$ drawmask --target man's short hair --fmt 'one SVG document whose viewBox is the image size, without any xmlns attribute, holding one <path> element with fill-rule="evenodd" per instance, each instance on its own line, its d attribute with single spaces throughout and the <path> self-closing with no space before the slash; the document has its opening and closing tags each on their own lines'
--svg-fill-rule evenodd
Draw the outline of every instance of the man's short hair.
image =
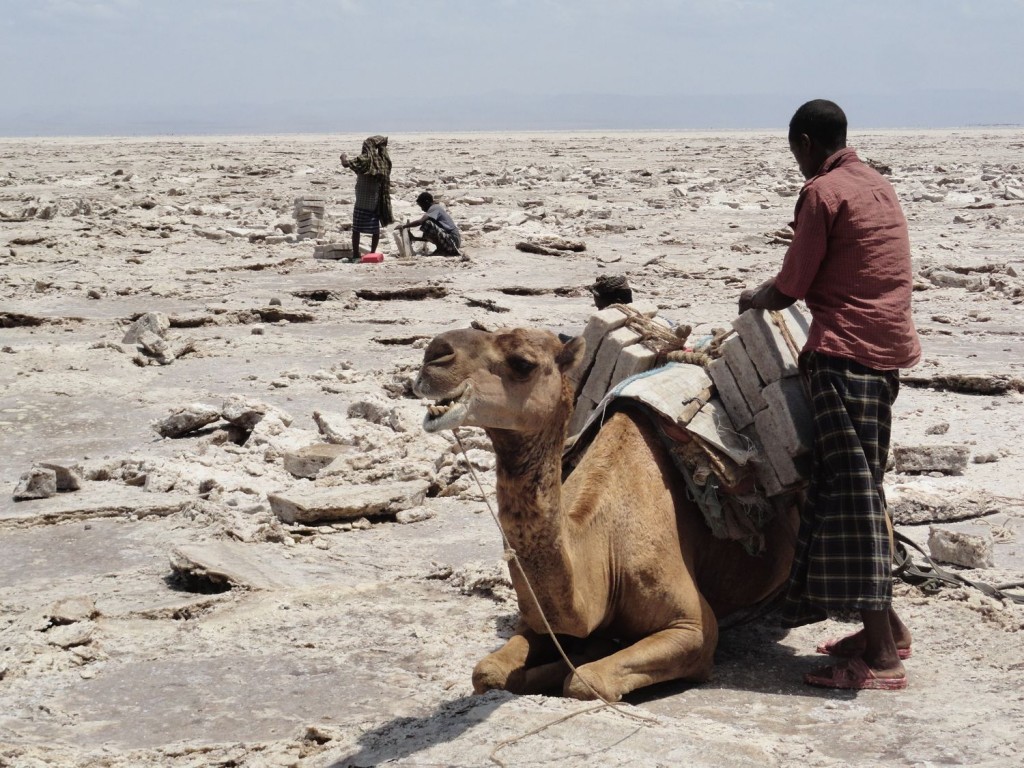
<svg viewBox="0 0 1024 768">
<path fill-rule="evenodd" d="M 831 100 L 817 99 L 805 103 L 797 109 L 789 124 L 789 136 L 791 140 L 802 134 L 806 134 L 816 143 L 828 149 L 838 149 L 846 145 L 847 119 L 842 109 Z"/>
<path fill-rule="evenodd" d="M 596 279 L 594 284 L 590 286 L 595 305 L 600 310 L 612 304 L 628 304 L 633 302 L 633 294 L 626 277 L 621 275 L 600 275 Z"/>
<path fill-rule="evenodd" d="M 417 197 L 416 202 L 421 206 L 429 206 L 433 204 L 434 200 L 432 194 L 428 192 L 423 192 Z"/>
</svg>

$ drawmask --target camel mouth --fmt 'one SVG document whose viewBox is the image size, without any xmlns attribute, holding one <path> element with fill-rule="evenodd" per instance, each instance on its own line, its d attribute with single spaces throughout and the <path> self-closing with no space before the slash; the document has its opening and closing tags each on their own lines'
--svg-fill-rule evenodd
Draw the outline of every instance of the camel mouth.
<svg viewBox="0 0 1024 768">
<path fill-rule="evenodd" d="M 427 413 L 424 418 L 423 425 L 425 431 L 432 433 L 459 427 L 463 424 L 468 414 L 469 406 L 473 393 L 471 382 L 464 382 L 459 388 L 446 396 L 437 400 L 432 404 L 427 406 Z"/>
</svg>

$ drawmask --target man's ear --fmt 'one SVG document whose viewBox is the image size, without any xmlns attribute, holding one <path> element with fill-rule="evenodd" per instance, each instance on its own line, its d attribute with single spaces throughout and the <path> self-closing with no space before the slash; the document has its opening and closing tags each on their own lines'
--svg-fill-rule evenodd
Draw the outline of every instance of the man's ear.
<svg viewBox="0 0 1024 768">
<path fill-rule="evenodd" d="M 586 342 L 582 336 L 577 336 L 564 343 L 556 358 L 556 363 L 561 373 L 565 373 L 576 367 L 582 360 L 586 346 Z"/>
</svg>

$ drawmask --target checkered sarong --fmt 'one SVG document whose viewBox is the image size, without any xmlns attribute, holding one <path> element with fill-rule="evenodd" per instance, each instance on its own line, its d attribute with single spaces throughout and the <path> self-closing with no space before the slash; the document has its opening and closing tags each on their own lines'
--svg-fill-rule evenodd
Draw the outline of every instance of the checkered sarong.
<svg viewBox="0 0 1024 768">
<path fill-rule="evenodd" d="M 379 234 L 380 230 L 380 222 L 376 211 L 355 207 L 353 211 L 353 218 L 352 227 L 354 232 L 370 234 Z"/>
<path fill-rule="evenodd" d="M 460 242 L 450 233 L 442 227 L 441 227 L 433 218 L 426 218 L 421 227 L 421 231 L 424 238 L 435 245 L 441 254 L 457 255 Z"/>
<path fill-rule="evenodd" d="M 802 514 L 795 558 L 783 607 L 782 626 L 793 627 L 822 620 L 838 612 L 888 609 L 892 598 L 892 553 L 882 480 L 889 453 L 892 405 L 899 391 L 898 371 L 877 371 L 850 360 L 812 353 L 805 360 L 804 371 L 809 383 L 814 419 L 813 470 Z"/>
</svg>

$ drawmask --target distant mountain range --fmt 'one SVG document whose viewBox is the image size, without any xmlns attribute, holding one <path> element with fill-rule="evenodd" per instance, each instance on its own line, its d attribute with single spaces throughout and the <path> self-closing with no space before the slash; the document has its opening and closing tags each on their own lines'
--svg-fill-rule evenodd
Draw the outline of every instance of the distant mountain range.
<svg viewBox="0 0 1024 768">
<path fill-rule="evenodd" d="M 946 128 L 985 125 L 1024 125 L 1024 92 L 969 91 L 933 91 L 883 95 L 873 94 L 683 95 L 654 96 L 581 94 L 534 96 L 512 93 L 496 93 L 460 98 L 427 99 L 396 97 L 359 99 L 326 97 L 314 103 L 286 99 L 273 103 L 146 105 L 122 104 L 20 108 L 0 103 L 0 136 L 257 134 L 280 133 L 417 132 L 622 129 L 705 130 L 754 129 L 783 130 L 796 107 L 806 99 L 825 95 L 841 103 L 851 121 L 851 129 Z"/>
</svg>

